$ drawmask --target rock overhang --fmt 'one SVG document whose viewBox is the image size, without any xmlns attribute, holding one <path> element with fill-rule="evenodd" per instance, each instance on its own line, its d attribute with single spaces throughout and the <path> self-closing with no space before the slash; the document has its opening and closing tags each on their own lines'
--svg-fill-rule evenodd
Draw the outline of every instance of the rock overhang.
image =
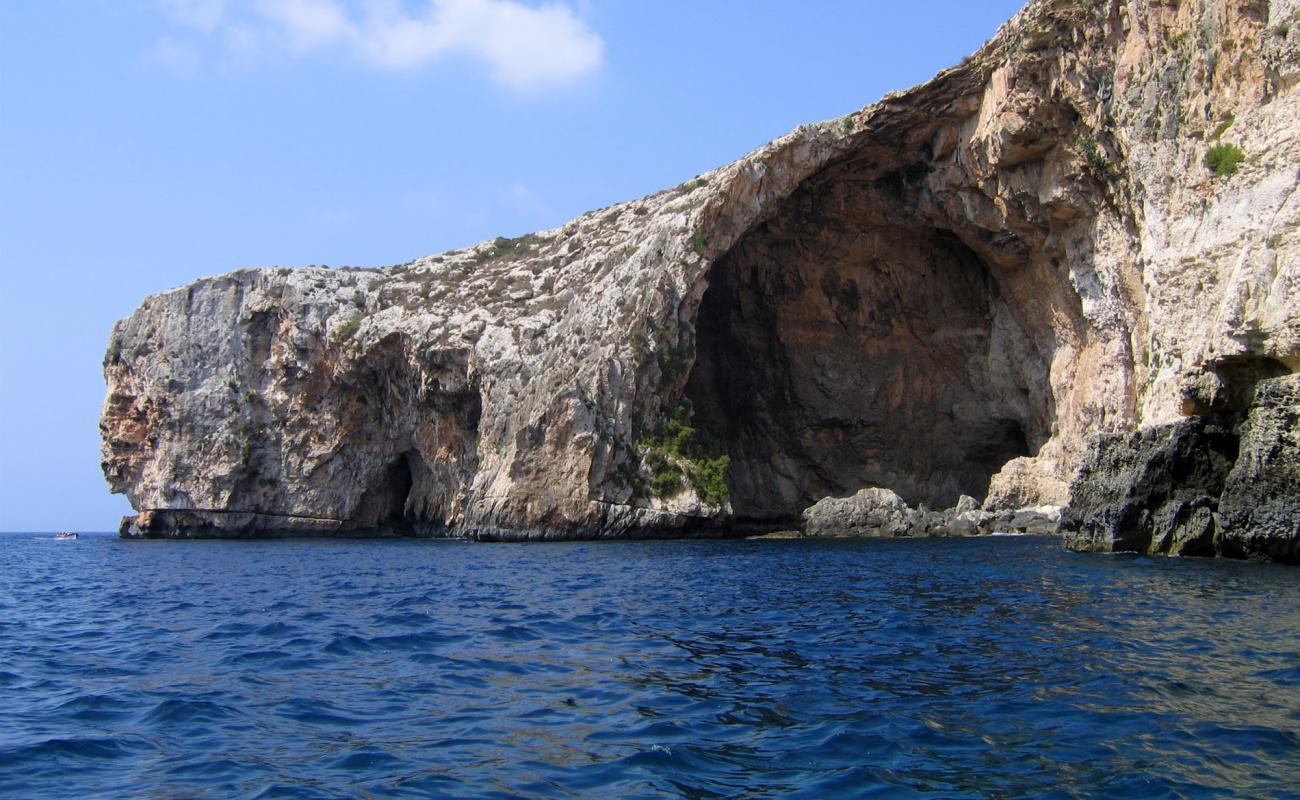
<svg viewBox="0 0 1300 800">
<path fill-rule="evenodd" d="M 1164 94 L 1186 117 L 1256 119 L 1272 154 L 1233 188 L 1172 171 L 1201 150 L 1200 141 L 1156 128 L 1146 98 L 1174 55 L 1204 69 L 1205 54 L 1170 55 L 1168 42 L 1200 24 L 1265 26 L 1248 13 L 1062 2 L 1033 2 L 967 62 L 845 118 L 802 128 L 729 165 L 658 194 L 590 213 L 562 227 L 372 271 L 275 270 L 232 273 L 154 298 L 116 329 L 105 366 L 111 389 L 104 416 L 106 476 L 161 533 L 180 512 L 208 520 L 217 534 L 279 518 L 293 532 L 310 516 L 328 517 L 344 528 L 505 538 L 725 531 L 743 519 L 787 521 L 819 496 L 887 485 L 916 502 L 949 503 L 960 493 L 981 495 L 989 508 L 1061 503 L 1091 435 L 1169 420 L 1182 412 L 1187 380 L 1229 342 L 1240 354 L 1296 364 L 1296 320 L 1277 310 L 1294 291 L 1294 264 L 1252 265 L 1245 281 L 1221 241 L 1194 242 L 1196 268 L 1232 310 L 1217 330 L 1199 334 L 1178 319 L 1181 303 L 1204 309 L 1206 298 L 1165 288 L 1185 279 L 1156 230 L 1207 217 L 1203 196 L 1228 192 L 1294 225 L 1295 202 L 1268 189 L 1295 146 L 1277 106 L 1296 106 L 1284 80 L 1265 87 L 1273 51 L 1235 62 L 1250 90 L 1226 99 L 1197 85 Z M 706 502 L 690 473 L 724 451 L 731 459 L 728 503 Z M 661 429 L 684 398 L 694 410 L 697 442 L 663 456 Z M 1269 289 L 1243 305 L 1238 287 L 1278 272 Z M 409 485 L 403 498 L 375 500 L 387 484 Z M 654 465 L 683 472 L 675 487 Z"/>
</svg>

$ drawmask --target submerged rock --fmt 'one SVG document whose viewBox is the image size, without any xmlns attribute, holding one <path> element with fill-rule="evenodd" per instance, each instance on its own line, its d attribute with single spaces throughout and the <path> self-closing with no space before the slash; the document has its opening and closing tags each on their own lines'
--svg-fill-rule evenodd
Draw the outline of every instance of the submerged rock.
<svg viewBox="0 0 1300 800">
<path fill-rule="evenodd" d="M 101 423 L 104 475 L 139 514 L 124 525 L 126 535 L 402 534 L 504 539 L 738 534 L 793 529 L 819 500 L 886 486 L 902 502 L 869 528 L 984 531 L 993 512 L 1065 504 L 1077 466 L 1094 461 L 1148 486 L 1131 502 L 1117 483 L 1081 491 L 1080 509 L 1106 509 L 1073 540 L 1095 549 L 1148 537 L 1165 551 L 1282 554 L 1265 540 L 1294 538 L 1295 471 L 1272 456 L 1207 465 L 1241 470 L 1227 495 L 1207 493 L 1141 461 L 1165 453 L 1201 464 L 1170 438 L 1184 417 L 1252 416 L 1239 445 L 1264 451 L 1289 441 L 1282 395 L 1268 410 L 1249 411 L 1256 385 L 1300 367 L 1300 123 L 1297 0 L 1242 4 L 1033 1 L 962 65 L 838 120 L 807 126 L 673 189 L 589 213 L 559 228 L 375 269 L 280 268 L 236 271 L 151 297 L 114 329 L 104 363 L 108 394 Z M 1215 142 L 1239 147 L 1246 158 L 1215 174 L 1205 162 Z M 995 524 L 1035 529 L 1047 523 L 1011 514 Z M 1210 518 L 1218 546 L 1203 547 Z"/>
</svg>

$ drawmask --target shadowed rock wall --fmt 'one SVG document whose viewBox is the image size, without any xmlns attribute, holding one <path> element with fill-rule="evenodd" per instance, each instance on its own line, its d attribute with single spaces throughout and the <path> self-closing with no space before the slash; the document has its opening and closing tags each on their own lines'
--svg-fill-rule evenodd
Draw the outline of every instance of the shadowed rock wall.
<svg viewBox="0 0 1300 800">
<path fill-rule="evenodd" d="M 908 502 L 946 508 L 962 494 L 985 497 L 991 476 L 1013 457 L 1033 455 L 1050 436 L 1054 404 L 1046 389 L 1052 341 L 1035 342 L 1003 298 L 995 275 L 1007 267 L 991 267 L 951 232 L 890 214 L 904 198 L 895 176 L 873 181 L 848 165 L 796 193 L 774 218 L 749 233 L 713 266 L 699 312 L 696 363 L 686 390 L 699 428 L 733 459 L 730 477 L 733 510 L 740 517 L 791 519 L 821 497 L 850 493 L 863 486 L 890 486 Z"/>
</svg>

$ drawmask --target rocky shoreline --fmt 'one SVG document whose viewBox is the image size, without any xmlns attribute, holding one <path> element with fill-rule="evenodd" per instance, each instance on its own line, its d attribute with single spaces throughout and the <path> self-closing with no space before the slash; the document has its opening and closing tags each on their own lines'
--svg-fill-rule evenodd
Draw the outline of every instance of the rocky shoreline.
<svg viewBox="0 0 1300 800">
<path fill-rule="evenodd" d="M 1125 551 L 1152 554 L 1234 557 L 1300 564 L 1300 374 L 1253 383 L 1244 408 L 1219 405 L 1217 413 L 1189 417 L 1169 425 L 1098 437 L 1083 461 L 1071 489 L 1071 504 L 1062 523 L 1068 548 L 1091 552 Z"/>
<path fill-rule="evenodd" d="M 990 511 L 981 509 L 977 500 L 963 495 L 953 508 L 933 512 L 924 507 L 912 508 L 889 489 L 869 488 L 847 498 L 824 498 L 803 513 L 803 534 L 810 537 L 864 536 L 868 537 L 961 536 L 988 535 L 994 533 L 1026 533 L 1049 534 L 1058 532 L 1062 509 L 1056 506 Z"/>
<path fill-rule="evenodd" d="M 971 57 L 922 84 L 834 120 L 805 126 L 726 165 L 644 198 L 593 211 L 560 227 L 373 269 L 309 267 L 240 270 L 152 296 L 114 328 L 103 365 L 108 392 L 101 421 L 103 474 L 137 512 L 123 523 L 123 536 L 403 535 L 505 540 L 739 535 L 785 530 L 941 535 L 1047 525 L 1020 509 L 1057 509 L 1070 548 L 1298 560 L 1296 381 L 1300 355 L 1300 0 L 1255 3 L 1033 0 Z"/>
</svg>

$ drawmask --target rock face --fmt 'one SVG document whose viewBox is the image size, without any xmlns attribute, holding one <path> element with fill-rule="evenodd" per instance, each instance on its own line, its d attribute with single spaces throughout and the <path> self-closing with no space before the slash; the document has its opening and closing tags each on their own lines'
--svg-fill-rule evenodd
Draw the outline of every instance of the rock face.
<svg viewBox="0 0 1300 800">
<path fill-rule="evenodd" d="M 816 501 L 879 486 L 908 507 L 946 508 L 971 495 L 988 511 L 1065 504 L 1080 463 L 1165 481 L 1099 440 L 1145 454 L 1182 453 L 1183 431 L 1224 428 L 1243 456 L 1209 461 L 1229 469 L 1215 508 L 1153 486 L 1143 502 L 1179 505 L 1178 537 L 1204 541 L 1193 529 L 1209 512 L 1219 553 L 1275 552 L 1256 540 L 1294 532 L 1295 489 L 1293 400 L 1255 386 L 1300 367 L 1300 92 L 1300 1 L 1034 0 L 963 64 L 839 120 L 808 126 L 674 189 L 590 213 L 560 228 L 372 270 L 310 268 L 243 270 L 154 296 L 114 329 L 105 361 L 104 474 L 138 511 L 123 532 L 148 536 L 367 533 L 523 538 L 709 534 L 790 529 Z M 1111 514 L 1071 541 L 1093 550 L 1125 546 L 1136 533 L 1110 525 Z M 1122 492 L 1077 482 L 1081 508 L 1111 508 Z M 1212 147 L 1219 147 L 1219 176 L 1205 164 Z"/>
<path fill-rule="evenodd" d="M 1220 552 L 1236 556 L 1260 556 L 1290 563 L 1300 563 L 1300 374 L 1259 383 L 1253 405 L 1242 428 L 1238 459 L 1226 479 L 1219 506 Z"/>
<path fill-rule="evenodd" d="M 1082 463 L 1071 489 L 1071 507 L 1064 522 L 1070 548 L 1088 551 L 1124 551 L 1184 555 L 1222 555 L 1300 563 L 1300 402 L 1300 374 L 1258 382 L 1243 421 L 1228 413 L 1199 417 L 1131 433 L 1098 436 Z"/>
<path fill-rule="evenodd" d="M 867 488 L 848 498 L 824 498 L 804 511 L 804 529 L 808 535 L 816 536 L 839 535 L 889 536 L 904 536 L 922 525 L 915 510 L 910 508 L 897 494 L 887 489 Z"/>
<path fill-rule="evenodd" d="M 1102 552 L 1117 551 L 1197 555 L 1212 555 L 1215 551 L 1215 518 L 1225 480 L 1237 456 L 1238 441 L 1229 429 L 1201 417 L 1128 433 L 1100 435 L 1082 463 L 1071 491 L 1071 505 L 1065 523 L 1071 549 Z"/>
</svg>

